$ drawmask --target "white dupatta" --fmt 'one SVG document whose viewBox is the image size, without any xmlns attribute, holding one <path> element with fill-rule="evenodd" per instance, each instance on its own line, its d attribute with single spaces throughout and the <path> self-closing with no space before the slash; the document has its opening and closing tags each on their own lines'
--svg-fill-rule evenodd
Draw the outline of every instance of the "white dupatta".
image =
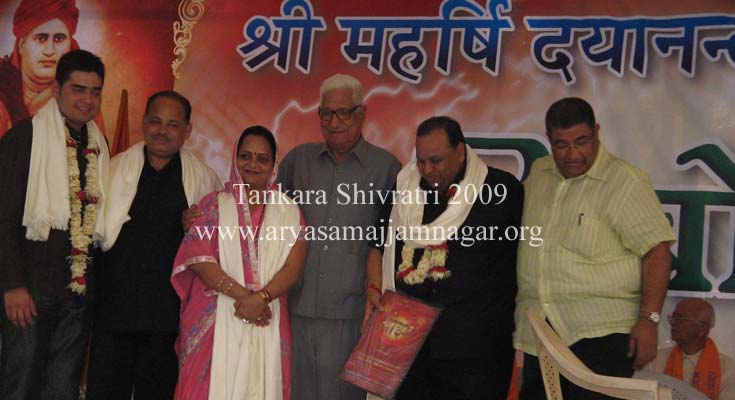
<svg viewBox="0 0 735 400">
<path fill-rule="evenodd" d="M 280 300 L 276 297 L 269 305 L 272 316 L 270 323 L 264 327 L 246 324 L 234 315 L 234 299 L 224 295 L 218 295 L 217 304 L 209 395 L 210 400 L 279 400 L 283 398 L 282 388 L 280 320 Z M 266 285 L 283 266 L 297 238 L 289 236 L 276 241 L 264 238 L 269 227 L 290 227 L 289 232 L 300 232 L 300 213 L 297 205 L 284 195 L 280 195 L 276 204 L 267 204 L 259 233 L 258 246 L 258 269 L 262 286 Z M 220 266 L 234 280 L 244 286 L 244 277 L 240 238 L 224 238 L 220 234 L 219 243 Z M 218 195 L 220 227 L 238 226 L 238 205 L 231 193 L 223 192 Z M 269 195 L 272 200 L 274 192 L 270 190 Z"/>
</svg>

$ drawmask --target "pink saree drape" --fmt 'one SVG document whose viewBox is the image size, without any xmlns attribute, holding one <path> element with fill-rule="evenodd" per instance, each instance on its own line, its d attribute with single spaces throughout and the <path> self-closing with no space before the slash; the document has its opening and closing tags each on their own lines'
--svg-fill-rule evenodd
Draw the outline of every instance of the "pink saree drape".
<svg viewBox="0 0 735 400">
<path fill-rule="evenodd" d="M 175 267 L 171 281 L 181 300 L 180 335 L 176 345 L 180 368 L 177 394 L 179 400 L 193 400 L 208 399 L 214 334 L 214 324 L 217 299 L 217 293 L 206 286 L 187 266 L 202 262 L 219 262 L 219 252 L 216 230 L 211 240 L 201 240 L 194 228 L 185 236 L 174 263 Z M 287 299 L 285 295 L 280 297 L 280 321 L 270 321 L 279 324 L 281 337 L 281 357 L 284 400 L 290 399 L 291 368 L 291 355 L 292 341 Z M 203 213 L 193 226 L 208 227 L 218 227 L 218 216 L 217 197 L 215 192 L 203 198 L 199 206 Z M 247 246 L 242 246 L 242 257 L 246 282 L 249 288 L 255 290 L 252 271 L 250 267 Z M 257 229 L 262 219 L 264 207 L 260 206 L 252 215 L 253 224 Z"/>
</svg>

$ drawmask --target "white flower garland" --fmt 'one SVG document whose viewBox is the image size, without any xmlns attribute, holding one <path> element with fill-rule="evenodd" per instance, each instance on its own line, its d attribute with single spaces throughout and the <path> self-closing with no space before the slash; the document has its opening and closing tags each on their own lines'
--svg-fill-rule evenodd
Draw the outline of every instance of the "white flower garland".
<svg viewBox="0 0 735 400">
<path fill-rule="evenodd" d="M 436 246 L 427 246 L 417 266 L 413 266 L 413 256 L 416 249 L 409 246 L 404 245 L 401 252 L 402 261 L 398 268 L 396 279 L 410 285 L 414 285 L 423 283 L 427 277 L 436 282 L 436 281 L 449 278 L 452 274 L 446 267 L 446 262 L 448 251 L 448 244 L 445 242 Z"/>
<path fill-rule="evenodd" d="M 71 214 L 69 223 L 70 241 L 72 246 L 71 255 L 68 257 L 72 274 L 70 283 L 68 287 L 75 293 L 84 294 L 86 290 L 86 270 L 92 259 L 88 254 L 89 247 L 92 242 L 97 216 L 97 209 L 96 204 L 99 200 L 98 159 L 99 149 L 93 134 L 88 135 L 88 144 L 83 153 L 87 161 L 85 175 L 86 183 L 83 191 L 80 182 L 80 173 L 77 156 L 76 141 L 70 137 L 68 128 L 66 128 L 67 138 L 66 142 L 70 191 L 70 210 Z"/>
</svg>

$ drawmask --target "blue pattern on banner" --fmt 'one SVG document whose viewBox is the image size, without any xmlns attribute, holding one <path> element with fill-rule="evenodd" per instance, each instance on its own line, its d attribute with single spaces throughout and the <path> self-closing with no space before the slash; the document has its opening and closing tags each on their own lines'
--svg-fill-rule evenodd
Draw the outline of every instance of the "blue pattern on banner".
<svg viewBox="0 0 735 400">
<path fill-rule="evenodd" d="M 626 53 L 633 53 L 629 69 L 642 78 L 646 76 L 648 60 L 648 35 L 652 33 L 652 42 L 654 50 L 662 57 L 670 57 L 676 49 L 679 56 L 679 72 L 690 78 L 695 76 L 697 49 L 699 44 L 709 61 L 717 61 L 723 54 L 727 56 L 730 64 L 735 67 L 735 33 L 725 36 L 699 38 L 701 31 L 731 29 L 735 29 L 735 16 L 722 14 L 697 14 L 656 18 L 652 17 L 635 17 L 617 18 L 604 16 L 574 17 L 525 17 L 524 22 L 528 30 L 539 32 L 532 42 L 531 55 L 537 66 L 544 71 L 559 74 L 565 84 L 570 85 L 576 83 L 576 77 L 572 69 L 574 58 L 566 48 L 572 47 L 576 32 L 583 34 L 577 40 L 584 59 L 588 64 L 596 66 L 605 65 L 610 72 L 618 77 L 623 77 Z M 546 54 L 548 46 L 551 50 L 551 54 Z"/>
<path fill-rule="evenodd" d="M 500 16 L 500 12 L 508 13 L 512 10 L 510 0 L 487 0 L 485 11 L 473 1 L 465 0 L 446 0 L 441 4 L 439 17 L 339 17 L 335 19 L 339 30 L 347 32 L 347 38 L 341 49 L 342 53 L 346 60 L 354 64 L 364 58 L 368 59 L 368 68 L 376 74 L 382 74 L 386 41 L 390 37 L 390 49 L 388 67 L 392 74 L 401 80 L 411 83 L 421 82 L 426 61 L 426 51 L 422 45 L 424 32 L 436 32 L 438 36 L 434 68 L 443 75 L 449 75 L 451 71 L 451 59 L 453 52 L 453 39 L 455 32 L 461 33 L 461 53 L 464 58 L 473 63 L 480 64 L 485 71 L 494 76 L 498 75 L 498 64 L 503 32 L 515 30 L 512 20 L 508 17 Z M 454 16 L 459 10 L 470 14 L 470 16 Z"/>
<path fill-rule="evenodd" d="M 290 49 L 292 36 L 296 32 L 300 33 L 296 68 L 306 74 L 310 71 L 314 35 L 314 31 L 326 31 L 326 26 L 323 17 L 313 17 L 313 8 L 309 0 L 287 0 L 282 3 L 281 10 L 281 17 L 268 18 L 261 16 L 255 16 L 251 18 L 244 24 L 243 31 L 246 42 L 237 46 L 237 51 L 243 59 L 243 66 L 249 71 L 255 71 L 272 61 L 276 68 L 283 73 L 288 73 L 290 62 Z M 301 10 L 302 16 L 296 15 L 297 8 Z M 273 39 L 275 33 L 278 33 L 278 40 Z"/>
</svg>

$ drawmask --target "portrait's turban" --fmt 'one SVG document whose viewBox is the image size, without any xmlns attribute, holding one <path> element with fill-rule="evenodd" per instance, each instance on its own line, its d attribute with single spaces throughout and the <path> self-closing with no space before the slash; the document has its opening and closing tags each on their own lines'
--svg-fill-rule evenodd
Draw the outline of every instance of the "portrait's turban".
<svg viewBox="0 0 735 400">
<path fill-rule="evenodd" d="M 13 33 L 17 39 L 24 37 L 32 30 L 39 25 L 56 18 L 60 19 L 67 27 L 71 35 L 75 34 L 78 22 L 79 12 L 74 0 L 22 0 L 15 13 L 13 21 Z"/>
<path fill-rule="evenodd" d="M 11 62 L 16 68 L 21 69 L 21 57 L 19 53 L 19 41 L 35 28 L 40 25 L 46 22 L 57 18 L 64 23 L 72 36 L 76 33 L 77 26 L 79 15 L 79 11 L 75 4 L 75 0 L 22 0 L 15 13 L 13 21 L 13 32 L 16 38 L 13 53 L 11 58 Z M 70 38 L 72 49 L 80 49 L 74 37 Z"/>
</svg>

